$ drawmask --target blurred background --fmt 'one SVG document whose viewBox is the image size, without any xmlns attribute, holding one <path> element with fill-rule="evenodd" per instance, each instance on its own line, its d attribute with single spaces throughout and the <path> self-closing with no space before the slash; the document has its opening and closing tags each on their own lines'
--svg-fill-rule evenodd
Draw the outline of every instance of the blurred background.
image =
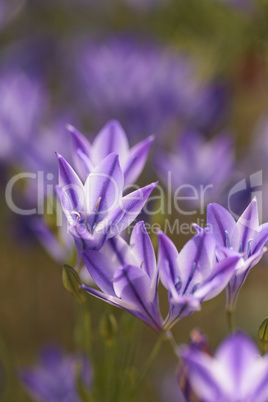
<svg viewBox="0 0 268 402">
<path fill-rule="evenodd" d="M 173 171 L 176 178 L 173 189 L 182 184 L 215 184 L 206 202 L 215 200 L 228 207 L 230 192 L 239 183 L 232 195 L 231 206 L 235 215 L 241 213 L 253 194 L 257 194 L 263 221 L 268 218 L 267 190 L 268 186 L 268 95 L 268 2 L 264 0 L 49 0 L 0 0 L 0 160 L 1 178 L 0 240 L 2 261 L 0 272 L 0 368 L 0 399 L 4 401 L 30 401 L 18 379 L 17 370 L 23 365 L 33 366 L 40 346 L 49 343 L 61 344 L 68 354 L 80 348 L 84 332 L 78 319 L 81 305 L 63 288 L 61 276 L 63 263 L 71 261 L 72 245 L 62 238 L 57 250 L 46 242 L 45 229 L 36 216 L 21 216 L 11 211 L 6 202 L 5 189 L 10 179 L 20 172 L 44 172 L 44 189 L 57 183 L 55 150 L 70 159 L 71 145 L 65 124 L 73 124 L 91 140 L 110 119 L 119 119 L 132 145 L 154 133 L 155 139 L 146 167 L 138 182 L 141 186 L 159 178 L 165 188 L 167 171 Z M 265 258 L 251 273 L 241 292 L 236 311 L 236 324 L 257 340 L 257 330 L 267 311 L 268 273 Z M 151 329 L 134 319 L 125 318 L 124 313 L 88 296 L 85 305 L 91 316 L 90 338 L 101 345 L 97 370 L 101 371 L 105 347 L 98 319 L 106 312 L 112 312 L 118 321 L 118 333 L 127 326 L 126 336 L 130 345 L 134 329 L 139 332 L 135 366 L 137 370 L 149 353 L 156 336 Z M 206 333 L 213 349 L 228 332 L 224 310 L 225 298 L 224 294 L 202 306 L 202 311 L 184 319 L 173 330 L 178 343 L 187 342 L 189 331 L 196 326 Z M 175 376 L 176 360 L 169 345 L 165 345 L 142 388 L 139 400 L 177 400 L 175 395 L 166 396 Z M 27 180 L 18 180 L 13 187 L 13 196 L 20 208 L 36 208 L 49 198 L 49 194 L 37 195 L 35 180 L 29 176 Z M 179 215 L 175 211 L 167 217 L 172 221 L 179 218 L 181 223 L 204 218 L 204 211 L 193 215 Z M 190 235 L 173 234 L 172 239 L 180 249 Z M 162 224 L 166 216 L 162 213 L 152 217 L 153 221 Z M 96 401 L 109 401 L 104 395 Z M 129 382 L 135 373 L 129 372 Z M 49 220 L 50 229 L 55 224 Z"/>
</svg>

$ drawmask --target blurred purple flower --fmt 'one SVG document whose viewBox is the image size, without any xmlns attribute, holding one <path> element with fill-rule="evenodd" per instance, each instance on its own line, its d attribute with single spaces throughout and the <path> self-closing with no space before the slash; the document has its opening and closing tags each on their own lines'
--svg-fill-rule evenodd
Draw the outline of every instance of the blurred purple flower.
<svg viewBox="0 0 268 402">
<path fill-rule="evenodd" d="M 227 287 L 227 303 L 226 307 L 228 311 L 232 311 L 235 307 L 239 292 L 249 273 L 252 267 L 257 264 L 267 250 L 264 247 L 268 239 L 268 222 L 259 226 L 258 207 L 255 197 L 240 217 L 236 222 L 231 214 L 223 207 L 215 203 L 208 205 L 207 210 L 207 224 L 211 231 L 218 245 L 222 247 L 228 247 L 242 254 L 243 259 L 243 263 L 238 266 L 233 275 Z M 221 253 L 219 253 L 218 258 L 221 259 Z"/>
<path fill-rule="evenodd" d="M 179 371 L 177 377 L 177 382 L 179 385 L 181 393 L 185 396 L 185 401 L 196 401 L 197 399 L 189 380 L 189 369 L 183 360 L 181 360 L 179 366 Z M 205 353 L 210 356 L 211 356 L 210 350 L 206 336 L 198 329 L 195 329 L 190 332 L 190 342 L 189 346 L 193 352 L 195 350 Z M 177 394 L 178 396 L 178 391 Z"/>
<path fill-rule="evenodd" d="M 65 355 L 59 347 L 46 347 L 40 352 L 38 364 L 32 368 L 24 368 L 19 370 L 19 377 L 22 384 L 27 392 L 35 401 L 50 402 L 79 402 L 83 400 L 79 397 L 78 387 L 79 381 L 86 390 L 90 389 L 92 382 L 92 370 L 90 362 L 86 355 L 82 354 Z"/>
<path fill-rule="evenodd" d="M 87 176 L 94 168 L 100 162 L 111 153 L 116 152 L 119 156 L 119 160 L 124 176 L 124 185 L 127 186 L 135 183 L 135 182 L 144 168 L 151 145 L 154 138 L 152 136 L 140 142 L 130 149 L 127 137 L 120 123 L 113 119 L 112 121 L 108 122 L 98 134 L 92 144 L 73 127 L 68 125 L 68 128 L 71 133 L 73 142 L 74 156 L 74 161 L 79 169 L 78 171 L 84 180 L 86 180 Z"/>
<path fill-rule="evenodd" d="M 108 241 L 100 252 L 92 250 L 87 250 L 82 253 L 86 266 L 90 274 L 100 289 L 98 290 L 82 285 L 87 292 L 111 304 L 124 309 L 145 322 L 158 332 L 162 329 L 162 320 L 159 309 L 157 289 L 158 285 L 158 272 L 154 250 L 150 239 L 143 222 L 138 222 L 133 229 L 130 241 L 130 246 L 119 236 Z"/>
<path fill-rule="evenodd" d="M 76 81 L 76 92 L 78 84 L 80 98 L 79 111 L 86 105 L 84 112 L 87 118 L 91 111 L 91 118 L 95 119 L 97 123 L 115 118 L 121 121 L 131 136 L 142 136 L 146 134 L 161 134 L 166 135 L 177 122 L 185 124 L 200 120 L 203 129 L 209 130 L 215 126 L 215 122 L 225 113 L 226 98 L 223 92 L 213 90 L 210 84 L 208 88 L 197 81 L 192 63 L 183 55 L 164 47 L 149 42 L 141 43 L 136 39 L 127 37 L 114 37 L 101 42 L 84 39 L 84 40 L 75 44 L 74 58 L 77 62 Z"/>
<path fill-rule="evenodd" d="M 200 309 L 203 301 L 209 300 L 217 296 L 227 285 L 241 259 L 237 252 L 236 255 L 228 249 L 224 249 L 225 258 L 217 264 L 216 259 L 216 242 L 213 236 L 205 230 L 190 239 L 179 253 L 173 243 L 164 233 L 160 231 L 158 237 L 159 244 L 158 259 L 159 272 L 161 281 L 169 293 L 169 314 L 165 321 L 164 327 L 169 330 L 174 324 L 182 318 Z"/>
<path fill-rule="evenodd" d="M 41 118 L 43 116 L 45 105 L 45 95 L 40 83 L 22 72 L 16 71 L 11 71 L 2 74 L 0 78 L 0 134 L 1 140 L 0 159 L 5 162 L 19 164 L 23 162 L 24 153 L 33 141 L 35 134 L 38 130 Z"/>
<path fill-rule="evenodd" d="M 223 401 L 234 402 L 238 401 L 245 402 L 254 401 L 263 402 L 267 401 L 268 395 L 268 357 L 259 357 L 259 352 L 254 343 L 243 332 L 238 332 L 233 335 L 229 335 L 222 343 L 215 353 L 214 358 L 203 352 L 191 347 L 183 347 L 179 353 L 186 367 L 188 367 L 188 374 L 191 385 L 201 400 L 208 402 Z"/>
<path fill-rule="evenodd" d="M 159 150 L 155 165 L 164 184 L 170 182 L 174 192 L 177 191 L 187 197 L 191 204 L 200 206 L 200 201 L 203 196 L 203 201 L 214 200 L 220 197 L 224 188 L 227 184 L 234 165 L 233 149 L 231 139 L 225 135 L 219 135 L 211 140 L 206 142 L 196 131 L 187 131 L 179 141 L 176 152 L 169 153 Z"/>
<path fill-rule="evenodd" d="M 87 248 L 94 249 L 100 249 L 108 239 L 119 234 L 130 225 L 141 211 L 146 202 L 157 183 L 153 183 L 137 190 L 123 197 L 124 178 L 122 170 L 119 163 L 119 158 L 117 154 L 111 153 L 95 166 L 87 178 L 84 185 L 77 174 L 62 156 L 58 154 L 59 166 L 59 178 L 58 195 L 64 212 L 68 221 L 69 228 L 69 232 L 74 236 L 78 250 L 82 251 Z"/>
</svg>

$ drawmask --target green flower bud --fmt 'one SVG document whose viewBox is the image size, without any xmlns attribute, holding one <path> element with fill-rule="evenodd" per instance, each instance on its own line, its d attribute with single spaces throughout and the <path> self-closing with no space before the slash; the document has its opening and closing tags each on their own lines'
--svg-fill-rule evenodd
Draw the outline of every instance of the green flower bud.
<svg viewBox="0 0 268 402">
<path fill-rule="evenodd" d="M 268 317 L 266 317 L 261 324 L 258 331 L 258 335 L 259 339 L 262 344 L 262 345 L 264 352 L 267 350 L 268 344 Z"/>
<path fill-rule="evenodd" d="M 82 283 L 78 274 L 72 267 L 68 265 L 64 265 L 62 275 L 63 284 L 67 291 L 69 292 L 76 297 L 79 302 L 82 303 L 85 301 L 85 296 L 83 292 L 80 288 L 80 286 Z"/>
<path fill-rule="evenodd" d="M 107 313 L 101 318 L 100 322 L 100 326 L 99 328 L 101 336 L 103 337 L 108 346 L 112 345 L 116 334 L 118 329 L 118 327 L 116 319 L 113 314 L 109 313 Z"/>
</svg>

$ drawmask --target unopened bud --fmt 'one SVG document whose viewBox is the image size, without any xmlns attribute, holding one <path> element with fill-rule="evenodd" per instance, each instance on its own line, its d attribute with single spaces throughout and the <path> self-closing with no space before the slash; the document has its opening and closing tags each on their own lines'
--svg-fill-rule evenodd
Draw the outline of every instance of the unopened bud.
<svg viewBox="0 0 268 402">
<path fill-rule="evenodd" d="M 82 283 L 78 274 L 72 267 L 68 265 L 64 265 L 62 275 L 63 284 L 67 291 L 69 292 L 76 297 L 79 302 L 82 303 L 85 301 L 85 297 L 82 290 L 81 291 L 80 286 Z"/>
<path fill-rule="evenodd" d="M 262 343 L 263 351 L 266 352 L 268 345 L 268 317 L 266 317 L 261 324 L 258 331 L 258 336 L 261 343 Z"/>
<path fill-rule="evenodd" d="M 107 313 L 101 318 L 100 323 L 100 333 L 101 335 L 104 339 L 108 346 L 111 346 L 114 340 L 118 327 L 116 319 L 113 314 L 109 313 Z"/>
</svg>

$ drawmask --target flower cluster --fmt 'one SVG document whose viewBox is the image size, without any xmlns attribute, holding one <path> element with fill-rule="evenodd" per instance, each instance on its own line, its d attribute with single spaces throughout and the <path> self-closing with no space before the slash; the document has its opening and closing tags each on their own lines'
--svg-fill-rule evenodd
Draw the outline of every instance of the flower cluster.
<svg viewBox="0 0 268 402">
<path fill-rule="evenodd" d="M 62 156 L 58 154 L 59 168 L 59 183 L 57 189 L 60 201 L 68 223 L 68 232 L 73 236 L 79 254 L 82 258 L 90 275 L 99 289 L 85 285 L 80 286 L 89 293 L 116 306 L 123 308 L 148 324 L 157 331 L 168 330 L 179 320 L 195 311 L 200 310 L 202 302 L 218 295 L 223 289 L 227 288 L 227 310 L 233 310 L 239 291 L 247 276 L 250 269 L 259 261 L 266 250 L 264 246 L 268 238 L 268 224 L 259 226 L 256 200 L 254 199 L 236 223 L 231 214 L 220 205 L 212 204 L 208 205 L 207 220 L 208 229 L 195 226 L 197 234 L 187 242 L 180 252 L 164 232 L 158 232 L 158 257 L 157 262 L 152 243 L 143 222 L 136 223 L 132 232 L 129 244 L 122 236 L 122 232 L 137 218 L 157 183 L 153 183 L 124 196 L 125 189 L 137 179 L 145 163 L 152 142 L 152 138 L 143 141 L 130 150 L 125 133 L 117 121 L 111 121 L 103 129 L 91 145 L 74 127 L 69 127 L 73 142 L 74 158 L 80 177 Z M 167 317 L 163 319 L 160 312 L 158 292 L 159 280 L 168 291 L 169 309 Z"/>
</svg>

